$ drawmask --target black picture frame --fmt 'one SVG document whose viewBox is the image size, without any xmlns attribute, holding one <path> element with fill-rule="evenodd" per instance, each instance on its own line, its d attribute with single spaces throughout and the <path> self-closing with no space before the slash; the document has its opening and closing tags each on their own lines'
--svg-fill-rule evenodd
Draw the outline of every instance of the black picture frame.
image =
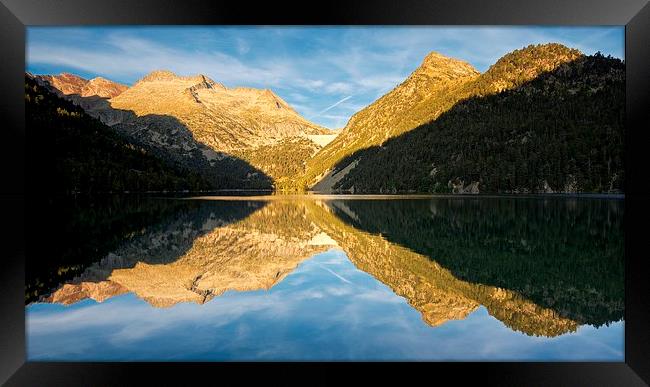
<svg viewBox="0 0 650 387">
<path fill-rule="evenodd" d="M 644 158 L 647 146 L 650 111 L 650 7 L 646 0 L 602 1 L 558 0 L 539 2 L 531 0 L 498 1 L 462 0 L 431 1 L 403 0 L 293 2 L 197 1 L 146 0 L 142 1 L 32 0 L 0 0 L 0 37 L 3 49 L 0 58 L 0 168 L 2 179 L 0 195 L 3 223 L 0 281 L 0 382 L 12 386 L 37 385 L 136 385 L 140 377 L 147 384 L 171 384 L 175 379 L 185 385 L 200 377 L 217 384 L 226 382 L 228 377 L 243 384 L 266 383 L 333 384 L 356 379 L 364 383 L 422 381 L 429 383 L 451 380 L 459 382 L 507 385 L 644 385 L 650 382 L 650 274 L 646 267 L 648 240 L 643 223 L 650 218 L 649 185 Z M 626 132 L 625 257 L 625 361 L 618 363 L 570 362 L 336 363 L 106 363 L 25 362 L 24 260 L 30 244 L 39 243 L 39 234 L 37 214 L 30 212 L 29 201 L 37 200 L 28 175 L 29 167 L 44 161 L 29 153 L 29 136 L 24 127 L 25 26 L 40 25 L 92 25 L 96 24 L 146 25 L 187 24 L 336 25 L 340 24 L 425 25 L 625 25 L 626 98 L 627 114 Z"/>
</svg>

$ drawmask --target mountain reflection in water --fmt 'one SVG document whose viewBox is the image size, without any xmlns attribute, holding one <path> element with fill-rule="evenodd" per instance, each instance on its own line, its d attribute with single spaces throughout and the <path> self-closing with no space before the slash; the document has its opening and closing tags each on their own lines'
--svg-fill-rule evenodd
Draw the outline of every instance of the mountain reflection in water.
<svg viewBox="0 0 650 387">
<path fill-rule="evenodd" d="M 189 303 L 199 308 L 232 308 L 248 315 L 270 301 L 254 299 L 284 293 L 284 298 L 274 298 L 269 316 L 229 320 L 230 329 L 277 330 L 275 339 L 288 345 L 310 341 L 297 332 L 317 331 L 336 320 L 337 329 L 317 335 L 320 351 L 260 352 L 264 342 L 238 350 L 208 350 L 200 355 L 188 351 L 185 357 L 176 349 L 175 358 L 202 359 L 255 359 L 260 358 L 299 359 L 511 359 L 548 359 L 623 360 L 624 270 L 623 201 L 579 198 L 488 198 L 484 197 L 382 198 L 292 197 L 270 197 L 190 199 L 145 199 L 165 203 L 173 207 L 162 219 L 138 232 L 130 233 L 107 254 L 72 266 L 84 268 L 71 277 L 62 269 L 50 270 L 48 283 L 62 282 L 33 296 L 28 285 L 27 318 L 30 359 L 135 359 L 164 360 L 162 353 L 79 351 L 73 354 L 42 344 L 54 335 L 90 334 L 89 314 L 79 312 L 92 307 L 95 314 L 110 313 L 110 305 L 128 305 L 158 309 L 155 320 L 177 321 L 180 309 Z M 510 337 L 537 339 L 492 357 L 481 351 L 477 341 L 460 351 L 407 350 L 397 342 L 390 345 L 381 337 L 343 341 L 344 330 L 352 331 L 360 324 L 379 324 L 396 312 L 397 307 L 404 317 L 419 313 L 420 319 L 390 325 L 391 333 L 397 329 L 403 340 L 425 340 L 435 332 L 430 345 L 440 345 L 444 330 L 455 329 L 443 335 L 448 339 L 468 338 L 469 326 L 491 327 Z M 178 325 L 166 327 L 176 332 L 198 323 L 189 311 Z M 287 301 L 309 295 L 322 304 L 297 307 Z M 74 329 L 56 324 L 63 318 L 80 324 Z M 485 347 L 503 339 L 487 337 L 481 338 Z M 375 297 L 361 297 L 364 286 L 372 288 Z M 121 331 L 133 329 L 127 318 L 119 323 Z M 560 338 L 573 348 L 568 352 L 557 345 Z M 335 270 L 346 262 L 348 275 Z M 94 342 L 109 334 L 95 331 Z M 332 254 L 343 262 L 330 266 Z M 382 348 L 381 356 L 371 351 L 374 345 Z M 357 311 L 366 308 L 375 312 L 350 313 L 351 308 Z M 322 275 L 309 277 L 310 270 L 318 270 Z M 279 313 L 290 307 L 292 315 Z"/>
</svg>

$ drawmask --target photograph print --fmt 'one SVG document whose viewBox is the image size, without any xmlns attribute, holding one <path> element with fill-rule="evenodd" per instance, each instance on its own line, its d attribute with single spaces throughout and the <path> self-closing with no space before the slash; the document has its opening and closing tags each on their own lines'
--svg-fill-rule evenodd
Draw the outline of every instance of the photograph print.
<svg viewBox="0 0 650 387">
<path fill-rule="evenodd" d="M 28 153 L 47 161 L 30 170 L 27 183 L 42 193 L 29 204 L 39 214 L 36 226 L 27 227 L 27 235 L 46 233 L 48 243 L 28 247 L 25 292 L 27 361 L 46 361 L 624 361 L 625 61 L 624 26 L 289 26 L 27 26 L 24 90 Z"/>
</svg>

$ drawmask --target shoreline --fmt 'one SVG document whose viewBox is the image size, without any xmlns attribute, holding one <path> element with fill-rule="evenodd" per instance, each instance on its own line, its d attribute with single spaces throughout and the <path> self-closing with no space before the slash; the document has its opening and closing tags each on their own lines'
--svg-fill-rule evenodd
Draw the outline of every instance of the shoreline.
<svg viewBox="0 0 650 387">
<path fill-rule="evenodd" d="M 202 200 L 240 200 L 244 199 L 253 200 L 257 199 L 270 200 L 285 200 L 290 198 L 313 199 L 378 200 L 403 199 L 459 198 L 477 199 L 486 198 L 538 198 L 549 199 L 558 198 L 625 200 L 626 194 L 622 193 L 506 193 L 464 194 L 442 193 L 429 193 L 361 194 L 320 192 L 310 191 L 302 193 L 285 193 L 269 190 L 229 189 L 227 190 L 195 191 L 154 191 L 136 192 L 128 191 L 119 193 L 115 192 L 56 194 L 53 196 L 63 198 L 82 198 L 108 196 L 138 196 L 167 199 Z"/>
<path fill-rule="evenodd" d="M 260 195 L 241 196 L 231 195 L 207 195 L 183 197 L 176 199 L 189 200 L 266 200 L 286 200 L 294 198 L 302 199 L 323 200 L 410 200 L 443 198 L 481 199 L 516 198 L 539 199 L 567 199 L 565 198 L 589 199 L 624 200 L 625 194 L 566 194 L 562 193 L 554 194 L 340 194 L 318 193 L 307 193 L 305 194 L 282 194 Z"/>
</svg>

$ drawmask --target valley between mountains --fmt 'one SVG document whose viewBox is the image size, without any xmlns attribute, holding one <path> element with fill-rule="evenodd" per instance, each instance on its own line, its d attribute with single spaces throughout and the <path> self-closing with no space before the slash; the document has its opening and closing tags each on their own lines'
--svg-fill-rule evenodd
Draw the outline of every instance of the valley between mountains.
<svg viewBox="0 0 650 387">
<path fill-rule="evenodd" d="M 432 52 L 401 84 L 352 116 L 345 127 L 335 131 L 309 122 L 271 90 L 226 86 L 203 75 L 183 76 L 162 70 L 151 72 L 129 87 L 100 77 L 88 80 L 73 74 L 35 75 L 26 72 L 25 91 L 27 125 L 32 150 L 54 162 L 39 167 L 33 178 L 62 193 L 176 191 L 181 190 L 262 189 L 283 192 L 383 193 L 528 193 L 581 192 L 624 193 L 625 62 L 599 54 L 591 55 L 554 43 L 524 47 L 505 55 L 482 74 L 466 62 Z"/>
</svg>

